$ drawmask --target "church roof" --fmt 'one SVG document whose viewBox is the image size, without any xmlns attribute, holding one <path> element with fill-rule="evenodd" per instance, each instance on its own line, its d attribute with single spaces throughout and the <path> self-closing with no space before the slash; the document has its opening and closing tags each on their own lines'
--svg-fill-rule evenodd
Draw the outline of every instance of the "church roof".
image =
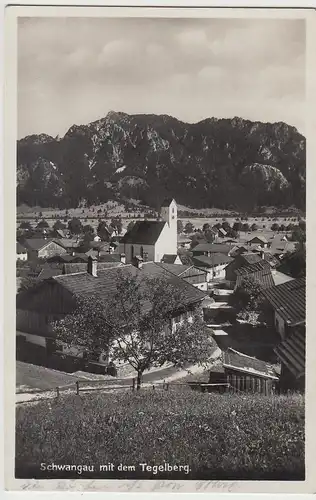
<svg viewBox="0 0 316 500">
<path fill-rule="evenodd" d="M 165 221 L 137 221 L 134 225 L 131 230 L 126 233 L 123 237 L 121 241 L 123 243 L 138 244 L 151 245 L 155 244 L 159 237 L 166 223 Z"/>
</svg>

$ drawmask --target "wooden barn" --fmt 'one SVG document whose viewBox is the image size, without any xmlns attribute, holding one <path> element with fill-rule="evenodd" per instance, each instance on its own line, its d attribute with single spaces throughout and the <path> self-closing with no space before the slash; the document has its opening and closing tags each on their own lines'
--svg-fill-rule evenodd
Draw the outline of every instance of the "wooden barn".
<svg viewBox="0 0 316 500">
<path fill-rule="evenodd" d="M 212 367 L 210 373 L 209 384 L 229 384 L 229 390 L 236 392 L 246 392 L 259 393 L 265 395 L 273 394 L 276 389 L 279 379 L 279 377 L 273 366 L 266 362 L 239 352 L 229 347 L 222 355 L 222 364 Z M 223 388 L 225 386 L 218 386 Z"/>
</svg>

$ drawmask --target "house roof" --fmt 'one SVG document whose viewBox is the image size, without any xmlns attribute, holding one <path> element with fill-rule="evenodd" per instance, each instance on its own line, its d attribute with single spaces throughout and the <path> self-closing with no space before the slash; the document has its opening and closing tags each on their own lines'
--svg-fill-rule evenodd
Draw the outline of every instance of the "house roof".
<svg viewBox="0 0 316 500">
<path fill-rule="evenodd" d="M 116 292 L 116 285 L 119 275 L 137 277 L 141 280 L 143 276 L 150 278 L 164 278 L 183 292 L 184 298 L 184 302 L 188 304 L 202 301 L 206 296 L 206 294 L 162 267 L 153 262 L 143 263 L 141 270 L 130 264 L 104 269 L 100 268 L 101 264 L 98 264 L 98 275 L 95 277 L 86 272 L 79 272 L 75 274 L 71 274 L 56 276 L 52 279 L 67 290 L 74 295 L 89 294 L 99 296 L 101 300 L 111 299 Z M 146 301 L 144 304 L 145 311 L 150 309 L 150 302 Z"/>
<path fill-rule="evenodd" d="M 178 276 L 180 276 L 194 266 L 189 265 L 175 264 L 173 264 L 165 263 L 161 262 L 156 264 L 160 266 L 164 269 Z"/>
<path fill-rule="evenodd" d="M 164 254 L 163 259 L 162 257 L 162 262 L 168 264 L 174 264 L 178 256 L 177 254 Z"/>
<path fill-rule="evenodd" d="M 209 267 L 211 268 L 216 266 L 219 265 L 227 264 L 233 260 L 233 258 L 228 256 L 228 255 L 220 253 L 211 253 L 213 254 L 209 257 L 204 255 L 198 256 L 194 256 L 192 259 L 195 265 L 199 267 Z"/>
<path fill-rule="evenodd" d="M 242 253 L 240 256 L 240 260 L 245 262 L 246 265 L 250 265 L 255 263 L 260 262 L 263 260 L 258 254 L 254 253 Z"/>
<path fill-rule="evenodd" d="M 268 240 L 264 237 L 266 236 L 261 235 L 259 236 L 257 235 L 252 237 L 246 242 L 248 243 L 250 243 L 254 240 L 258 240 L 265 244 L 269 243 L 268 242 Z"/>
<path fill-rule="evenodd" d="M 68 248 L 76 248 L 80 246 L 80 244 L 79 240 L 70 238 L 60 238 L 56 239 L 55 237 L 54 241 L 62 246 L 67 249 Z"/>
<path fill-rule="evenodd" d="M 199 252 L 222 253 L 227 255 L 231 249 L 231 246 L 229 245 L 213 243 L 200 243 L 192 249 L 193 254 L 194 253 Z"/>
<path fill-rule="evenodd" d="M 295 329 L 291 335 L 274 349 L 275 352 L 279 358 L 287 367 L 295 377 L 295 378 L 299 378 L 305 375 L 305 368 L 306 346 L 306 340 L 305 331 L 302 329 Z"/>
<path fill-rule="evenodd" d="M 137 221 L 131 229 L 131 230 L 126 233 L 121 240 L 122 243 L 141 244 L 147 245 L 151 245 L 155 244 L 159 237 L 166 223 L 165 221 Z"/>
<path fill-rule="evenodd" d="M 61 267 L 47 266 L 43 268 L 42 269 L 37 277 L 39 280 L 43 280 L 51 278 L 60 274 L 61 272 Z"/>
<path fill-rule="evenodd" d="M 52 242 L 53 242 L 61 246 L 62 246 L 59 242 L 59 241 L 55 239 L 35 238 L 25 239 L 25 244 L 28 249 L 37 251 L 40 250 Z"/>
<path fill-rule="evenodd" d="M 267 289 L 263 293 L 273 308 L 284 320 L 289 326 L 303 323 L 306 319 L 306 278 L 301 278 L 297 279 L 294 279 Z"/>
<path fill-rule="evenodd" d="M 252 277 L 256 281 L 257 281 L 263 289 L 273 287 L 274 283 L 271 271 L 271 267 L 267 261 L 261 260 L 261 261 L 236 269 L 237 280 L 236 282 L 237 286 L 245 279 Z"/>
<path fill-rule="evenodd" d="M 63 265 L 63 274 L 81 273 L 87 271 L 87 264 L 85 263 L 68 263 Z M 98 262 L 97 267 L 98 265 L 98 270 L 103 270 L 115 267 L 123 266 L 124 265 L 120 262 Z"/>
<path fill-rule="evenodd" d="M 27 250 L 21 243 L 17 242 L 16 245 L 16 252 L 17 254 L 26 253 L 27 251 Z"/>
<path fill-rule="evenodd" d="M 247 355 L 237 351 L 229 347 L 226 352 L 223 352 L 223 364 L 224 368 L 238 371 L 252 375 L 270 379 L 278 380 L 278 376 L 273 368 L 269 363 Z"/>
</svg>

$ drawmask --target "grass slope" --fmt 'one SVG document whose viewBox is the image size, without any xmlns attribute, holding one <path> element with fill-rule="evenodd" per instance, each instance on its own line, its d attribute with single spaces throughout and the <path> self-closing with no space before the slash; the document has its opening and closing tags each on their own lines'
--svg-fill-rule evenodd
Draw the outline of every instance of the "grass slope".
<svg viewBox="0 0 316 500">
<path fill-rule="evenodd" d="M 137 393 L 88 394 L 81 396 L 66 396 L 50 402 L 42 402 L 35 405 L 17 407 L 16 422 L 16 477 L 50 478 L 75 477 L 129 478 L 220 479 L 245 479 L 304 480 L 304 397 L 296 395 L 265 397 L 258 395 L 231 395 L 203 394 L 185 390 L 184 391 L 141 391 Z M 49 464 L 94 465 L 94 472 L 54 472 L 40 471 L 41 463 Z M 140 462 L 159 466 L 166 462 L 172 465 L 189 465 L 190 473 L 181 472 L 141 472 Z M 100 466 L 110 462 L 114 464 L 114 472 L 99 472 Z M 135 471 L 119 472 L 116 467 L 120 464 L 135 466 Z"/>
</svg>

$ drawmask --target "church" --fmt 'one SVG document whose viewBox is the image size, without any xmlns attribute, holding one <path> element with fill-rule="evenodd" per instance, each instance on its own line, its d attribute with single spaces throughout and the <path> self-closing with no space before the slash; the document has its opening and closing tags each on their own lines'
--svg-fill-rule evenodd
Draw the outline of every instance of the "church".
<svg viewBox="0 0 316 500">
<path fill-rule="evenodd" d="M 121 254 L 125 254 L 126 259 L 126 263 L 130 263 L 136 258 L 140 258 L 146 261 L 161 262 L 166 255 L 177 256 L 177 206 L 174 199 L 165 199 L 161 208 L 161 220 L 157 221 L 137 221 L 131 230 L 126 233 L 120 242 L 120 246 L 119 250 Z"/>
</svg>

